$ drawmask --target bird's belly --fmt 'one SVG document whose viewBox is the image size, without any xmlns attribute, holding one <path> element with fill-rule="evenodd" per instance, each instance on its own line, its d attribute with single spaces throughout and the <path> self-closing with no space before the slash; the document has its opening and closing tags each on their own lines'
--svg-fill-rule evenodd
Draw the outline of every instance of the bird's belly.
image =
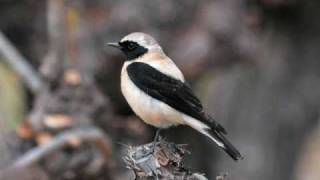
<svg viewBox="0 0 320 180">
<path fill-rule="evenodd" d="M 121 89 L 124 96 L 128 103 L 136 114 L 145 122 L 156 127 L 161 128 L 165 128 L 179 124 L 183 124 L 183 118 L 182 114 L 166 104 L 148 95 L 141 90 L 131 81 L 127 77 L 123 76 L 121 82 Z"/>
</svg>

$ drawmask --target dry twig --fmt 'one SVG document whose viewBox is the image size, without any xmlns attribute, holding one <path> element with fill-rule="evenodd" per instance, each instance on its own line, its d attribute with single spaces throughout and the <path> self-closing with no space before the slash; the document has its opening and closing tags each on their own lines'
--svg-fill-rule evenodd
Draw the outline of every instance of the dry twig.
<svg viewBox="0 0 320 180">
<path fill-rule="evenodd" d="M 76 139 L 82 142 L 86 141 L 91 142 L 97 145 L 103 154 L 104 158 L 110 155 L 111 151 L 111 145 L 108 137 L 100 130 L 94 127 L 86 128 L 79 128 L 66 131 L 59 134 L 48 143 L 37 147 L 31 150 L 21 157 L 16 160 L 13 164 L 13 168 L 24 168 L 29 166 L 37 162 L 45 157 L 50 154 L 66 146 L 71 144 Z"/>
<path fill-rule="evenodd" d="M 40 77 L 38 72 L 28 63 L 28 60 L 23 57 L 12 43 L 6 38 L 4 34 L 0 31 L 0 53 L 4 56 L 4 60 L 8 62 L 7 63 L 11 65 L 13 69 L 17 72 L 24 81 L 27 87 L 34 93 L 35 93 L 39 92 L 42 87 L 43 87 L 44 83 Z"/>
<path fill-rule="evenodd" d="M 66 44 L 65 37 L 66 32 L 65 21 L 65 0 L 47 0 L 47 24 L 48 34 L 49 46 L 47 55 L 44 57 L 43 62 L 40 67 L 40 72 L 46 79 L 51 81 L 55 81 L 62 72 L 66 63 L 65 64 L 66 56 L 66 47 L 65 42 Z"/>
<path fill-rule="evenodd" d="M 140 180 L 143 179 L 148 179 L 171 180 L 207 180 L 207 178 L 202 175 L 198 173 L 193 173 L 187 169 L 183 167 L 182 161 L 183 157 L 187 151 L 186 150 L 185 145 L 177 145 L 161 140 L 158 142 L 154 153 L 152 153 L 152 143 L 143 145 L 136 147 L 129 147 L 128 152 L 124 159 L 126 164 L 128 168 L 133 170 L 135 174 L 135 178 Z"/>
</svg>

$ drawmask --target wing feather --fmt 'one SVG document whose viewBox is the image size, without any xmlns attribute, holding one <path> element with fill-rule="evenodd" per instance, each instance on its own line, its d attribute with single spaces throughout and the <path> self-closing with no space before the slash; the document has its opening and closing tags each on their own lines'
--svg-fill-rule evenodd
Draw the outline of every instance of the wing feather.
<svg viewBox="0 0 320 180">
<path fill-rule="evenodd" d="M 179 80 L 165 74 L 159 71 L 153 67 L 145 63 L 139 62 L 134 62 L 127 67 L 127 71 L 130 79 L 133 81 L 136 86 L 145 92 L 152 97 L 161 101 L 172 107 L 177 110 L 185 114 L 201 121 L 209 126 L 214 129 L 225 134 L 226 132 L 223 127 L 216 122 L 209 116 L 204 112 L 203 107 L 200 101 L 194 94 L 192 90 L 189 85 Z"/>
</svg>

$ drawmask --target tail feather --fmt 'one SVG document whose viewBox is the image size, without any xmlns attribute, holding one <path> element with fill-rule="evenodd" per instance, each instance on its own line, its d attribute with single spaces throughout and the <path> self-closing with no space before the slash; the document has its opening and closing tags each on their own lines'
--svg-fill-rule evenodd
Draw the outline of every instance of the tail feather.
<svg viewBox="0 0 320 180">
<path fill-rule="evenodd" d="M 213 130 L 214 131 L 210 131 L 209 134 L 211 139 L 216 139 L 213 141 L 219 141 L 224 146 L 220 146 L 233 160 L 237 161 L 243 159 L 243 157 L 240 153 L 227 139 L 222 133 L 218 132 Z"/>
<path fill-rule="evenodd" d="M 227 133 L 223 127 L 217 123 L 214 124 L 214 126 L 211 126 L 204 123 L 200 121 L 195 119 L 188 116 L 185 116 L 184 119 L 186 124 L 193 128 L 194 129 L 207 136 L 212 140 L 227 153 L 230 157 L 236 161 L 244 158 L 242 156 L 240 153 L 227 139 L 224 135 L 224 134 L 228 134 Z"/>
</svg>

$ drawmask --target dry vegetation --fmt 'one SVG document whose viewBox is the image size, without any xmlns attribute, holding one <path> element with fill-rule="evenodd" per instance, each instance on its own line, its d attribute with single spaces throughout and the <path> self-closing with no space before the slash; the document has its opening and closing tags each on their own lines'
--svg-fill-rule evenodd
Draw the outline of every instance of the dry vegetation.
<svg viewBox="0 0 320 180">
<path fill-rule="evenodd" d="M 49 0 L 45 1 L 27 0 L 18 1 L 4 0 L 0 2 L 0 51 L 1 55 L 0 82 L 0 114 L 0 179 L 67 179 L 110 179 L 117 180 L 134 178 L 135 174 L 143 177 L 147 175 L 161 179 L 203 179 L 201 172 L 210 179 L 248 179 L 271 180 L 294 179 L 298 180 L 317 179 L 316 171 L 319 166 L 320 148 L 319 142 L 320 76 L 320 42 L 319 29 L 320 3 L 316 1 L 286 0 L 244 0 L 166 1 L 158 0 L 152 1 L 130 0 L 119 1 L 103 0 L 69 0 Z M 185 149 L 162 140 L 154 156 L 136 156 L 149 147 L 147 143 L 152 139 L 153 130 L 134 116 L 122 97 L 119 88 L 119 75 L 123 57 L 117 52 L 107 48 L 104 43 L 115 40 L 132 31 L 143 31 L 156 37 L 171 57 L 176 61 L 203 101 L 207 110 L 229 130 L 229 137 L 245 156 L 243 161 L 236 163 L 221 153 L 203 137 L 195 132 L 182 127 L 166 130 L 163 135 L 170 142 L 188 144 L 187 149 L 192 153 L 184 157 Z M 228 171 L 228 177 L 217 175 Z M 8 67 L 18 74 L 8 73 Z"/>
</svg>

